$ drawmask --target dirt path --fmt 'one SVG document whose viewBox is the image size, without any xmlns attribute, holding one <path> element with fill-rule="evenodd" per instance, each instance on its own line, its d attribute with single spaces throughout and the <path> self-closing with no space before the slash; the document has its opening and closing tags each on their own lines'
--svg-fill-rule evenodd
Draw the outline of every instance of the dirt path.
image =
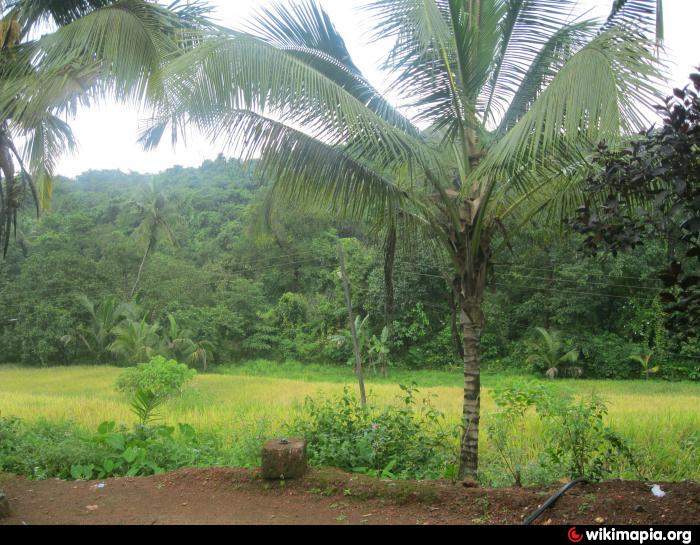
<svg viewBox="0 0 700 545">
<path fill-rule="evenodd" d="M 184 470 L 155 477 L 108 479 L 101 488 L 98 482 L 30 481 L 15 477 L 0 477 L 0 487 L 4 489 L 10 501 L 12 516 L 0 524 L 360 524 L 518 524 L 551 494 L 558 486 L 545 489 L 468 489 L 448 483 L 383 482 L 330 470 L 315 470 L 301 481 L 291 481 L 284 484 L 263 482 L 251 471 L 233 469 L 208 469 L 204 470 Z M 667 497 L 655 498 L 644 483 L 611 481 L 605 483 L 576 487 L 537 522 L 551 524 L 700 524 L 700 483 L 677 483 L 663 485 Z"/>
</svg>

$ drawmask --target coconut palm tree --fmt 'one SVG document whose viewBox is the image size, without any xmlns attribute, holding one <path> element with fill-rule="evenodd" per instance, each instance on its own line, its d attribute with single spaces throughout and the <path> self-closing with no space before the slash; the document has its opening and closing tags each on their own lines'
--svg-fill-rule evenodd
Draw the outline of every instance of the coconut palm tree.
<svg viewBox="0 0 700 545">
<path fill-rule="evenodd" d="M 577 362 L 580 354 L 580 350 L 576 348 L 567 351 L 559 333 L 557 332 L 550 332 L 545 329 L 540 327 L 536 327 L 536 331 L 540 334 L 539 342 L 533 342 L 530 348 L 530 353 L 526 361 L 527 364 L 543 370 L 547 372 L 553 371 L 556 376 L 561 371 L 565 371 L 568 366 Z"/>
<path fill-rule="evenodd" d="M 574 18 L 575 0 L 375 0 L 364 6 L 375 39 L 390 45 L 384 66 L 397 107 L 364 78 L 327 13 L 313 0 L 279 3 L 260 12 L 245 32 L 231 30 L 203 43 L 167 65 L 158 77 L 160 102 L 142 139 L 146 147 L 156 146 L 166 132 L 176 138 L 181 127 L 195 127 L 247 157 L 259 159 L 260 170 L 274 180 L 267 208 L 270 217 L 276 206 L 294 207 L 301 212 L 313 206 L 387 230 L 394 226 L 399 236 L 417 243 L 423 239 L 439 246 L 451 266 L 454 291 L 460 307 L 464 353 L 463 435 L 459 476 L 472 480 L 477 478 L 480 405 L 480 338 L 484 323 L 483 300 L 495 253 L 507 246 L 507 233 L 541 210 L 553 219 L 581 198 L 579 179 L 589 150 L 602 139 L 614 142 L 645 125 L 642 109 L 655 103 L 657 70 L 654 29 L 661 20 L 658 0 L 614 0 L 609 17 L 602 21 Z"/>
<path fill-rule="evenodd" d="M 149 324 L 144 317 L 141 321 L 130 319 L 125 320 L 115 327 L 112 332 L 115 338 L 113 342 L 108 346 L 108 350 L 121 359 L 119 363 L 135 364 L 148 362 L 150 359 L 158 354 L 161 347 L 161 340 L 159 335 L 160 323 Z"/>
<path fill-rule="evenodd" d="M 208 364 L 213 358 L 214 344 L 205 340 L 195 341 L 190 330 L 181 328 L 172 314 L 167 314 L 168 327 L 164 329 L 162 337 L 162 351 L 171 358 L 189 363 L 193 365 L 201 365 L 204 372 L 207 371 Z"/>
<path fill-rule="evenodd" d="M 125 320 L 136 320 L 140 310 L 134 304 L 120 303 L 115 296 L 108 296 L 96 305 L 85 295 L 81 295 L 77 298 L 86 311 L 89 317 L 89 322 L 87 328 L 73 335 L 65 335 L 61 340 L 68 345 L 80 340 L 95 358 L 96 362 L 103 363 L 113 339 L 113 332 L 117 326 Z"/>
<path fill-rule="evenodd" d="M 196 2 L 191 5 L 177 1 L 167 8 L 149 0 L 0 0 L 0 241 L 6 254 L 12 230 L 16 232 L 17 212 L 25 201 L 33 201 L 37 213 L 49 203 L 55 166 L 62 155 L 75 149 L 76 142 L 67 120 L 82 106 L 87 106 L 108 97 L 135 104 L 148 100 L 152 75 L 167 62 L 198 42 L 202 36 L 198 33 L 209 27 L 203 6 Z"/>
<path fill-rule="evenodd" d="M 169 203 L 166 195 L 153 179 L 150 185 L 146 188 L 140 201 L 132 201 L 131 203 L 137 211 L 139 216 L 139 225 L 136 230 L 137 235 L 145 242 L 145 249 L 130 296 L 132 300 L 136 294 L 147 258 L 156 248 L 163 238 L 173 245 L 177 245 L 175 234 L 167 217 L 169 209 Z"/>
</svg>

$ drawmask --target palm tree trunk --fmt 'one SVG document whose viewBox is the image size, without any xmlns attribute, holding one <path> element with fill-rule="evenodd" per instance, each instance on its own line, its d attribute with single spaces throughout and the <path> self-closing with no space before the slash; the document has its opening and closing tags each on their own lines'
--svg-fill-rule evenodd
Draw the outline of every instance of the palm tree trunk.
<svg viewBox="0 0 700 545">
<path fill-rule="evenodd" d="M 480 341 L 485 321 L 483 307 L 490 253 L 491 234 L 489 230 L 484 230 L 476 241 L 471 229 L 465 228 L 461 234 L 453 234 L 454 259 L 459 271 L 453 285 L 461 312 L 464 384 L 463 413 L 463 435 L 460 448 L 459 478 L 468 486 L 476 486 L 478 481 L 478 454 L 480 419 Z M 471 217 L 471 210 L 462 210 L 464 217 Z"/>
<path fill-rule="evenodd" d="M 460 480 L 477 483 L 479 431 L 480 425 L 480 340 L 484 322 L 482 306 L 480 297 L 467 297 L 460 301 L 462 309 L 463 360 L 464 370 L 463 426 L 464 430 L 461 442 L 459 476 Z"/>
<path fill-rule="evenodd" d="M 137 289 L 147 257 L 150 249 L 150 244 L 146 250 L 143 257 L 139 267 L 136 279 L 131 292 L 130 298 L 133 299 Z"/>
<path fill-rule="evenodd" d="M 395 294 L 393 278 L 394 271 L 397 236 L 395 228 L 391 227 L 387 236 L 385 247 L 384 278 L 385 293 L 384 310 L 384 324 L 389 332 L 388 341 L 391 337 L 391 332 L 395 308 Z M 387 364 L 387 358 L 383 356 L 381 364 L 382 366 L 382 376 L 387 377 L 388 373 Z"/>
</svg>

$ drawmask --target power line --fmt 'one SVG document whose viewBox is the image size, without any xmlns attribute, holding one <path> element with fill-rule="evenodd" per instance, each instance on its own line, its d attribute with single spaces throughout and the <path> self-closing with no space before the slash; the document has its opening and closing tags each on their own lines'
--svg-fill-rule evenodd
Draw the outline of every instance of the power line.
<svg viewBox="0 0 700 545">
<path fill-rule="evenodd" d="M 635 286 L 629 285 L 586 281 L 586 283 L 599 286 L 619 288 L 635 290 L 644 290 L 660 292 L 662 288 L 655 288 L 643 286 Z M 523 275 L 522 278 L 536 280 L 540 280 L 554 282 L 562 282 L 573 283 L 578 285 L 582 284 L 580 280 L 566 279 L 535 276 L 527 276 Z M 506 274 L 512 275 L 516 273 L 511 272 Z"/>
<path fill-rule="evenodd" d="M 560 269 L 554 267 L 536 267 L 511 263 L 497 262 L 493 262 L 493 265 L 498 266 L 502 266 L 523 269 L 548 272 L 557 271 Z M 638 277 L 623 275 L 619 275 L 611 273 L 605 273 L 601 271 L 592 271 L 587 274 L 602 277 L 609 277 L 638 281 L 642 280 Z M 574 263 L 560 263 L 561 266 L 570 266 Z"/>
</svg>

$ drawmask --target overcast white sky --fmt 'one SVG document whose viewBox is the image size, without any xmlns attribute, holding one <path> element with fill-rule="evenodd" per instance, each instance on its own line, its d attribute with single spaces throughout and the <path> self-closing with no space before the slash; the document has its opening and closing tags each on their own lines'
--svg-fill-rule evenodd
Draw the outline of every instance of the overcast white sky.
<svg viewBox="0 0 700 545">
<path fill-rule="evenodd" d="M 90 169 L 117 169 L 149 173 L 158 172 L 175 165 L 197 166 L 207 159 L 213 159 L 223 150 L 200 138 L 190 138 L 185 146 L 180 144 L 174 151 L 170 143 L 164 143 L 157 151 L 143 152 L 137 142 L 139 122 L 144 115 L 119 105 L 107 105 L 82 111 L 72 123 L 80 147 L 73 156 L 66 156 L 58 165 L 58 174 L 73 176 Z M 666 47 L 671 62 L 669 87 L 685 85 L 692 68 L 700 64 L 700 35 L 695 25 L 700 18 L 700 0 L 664 0 Z M 344 37 L 355 62 L 375 86 L 384 89 L 384 77 L 377 69 L 384 53 L 381 47 L 367 45 L 367 22 L 356 8 L 366 0 L 321 0 Z M 216 7 L 215 16 L 223 26 L 240 26 L 256 8 L 271 0 L 209 0 L 210 4 Z M 604 17 L 609 11 L 611 0 L 581 0 L 582 9 L 591 9 L 591 16 Z"/>
</svg>

